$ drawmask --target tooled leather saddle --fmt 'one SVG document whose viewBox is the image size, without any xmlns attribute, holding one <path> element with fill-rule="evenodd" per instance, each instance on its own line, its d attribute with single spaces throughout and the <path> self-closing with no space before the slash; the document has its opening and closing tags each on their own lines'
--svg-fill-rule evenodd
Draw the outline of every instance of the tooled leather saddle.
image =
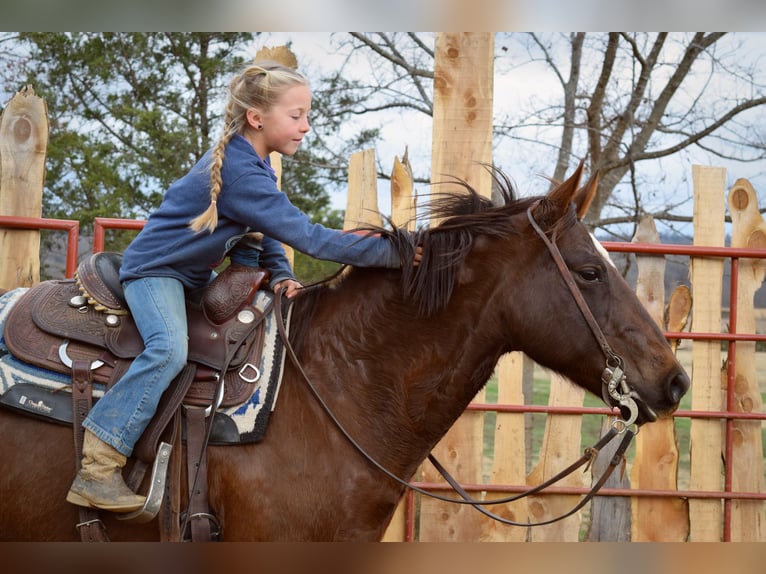
<svg viewBox="0 0 766 574">
<path fill-rule="evenodd" d="M 205 448 L 213 426 L 205 421 L 217 408 L 238 405 L 249 398 L 259 380 L 267 309 L 262 310 L 251 304 L 258 290 L 270 276 L 267 270 L 232 264 L 202 290 L 187 297 L 186 308 L 189 341 L 187 365 L 163 394 L 155 416 L 135 446 L 128 485 L 135 490 L 142 481 L 149 464 L 154 462 L 146 501 L 143 508 L 122 518 L 142 522 L 151 521 L 160 511 L 162 539 L 179 540 L 186 529 L 179 529 L 177 504 L 180 477 L 179 456 L 170 444 L 160 439 L 171 432 L 170 443 L 180 444 L 180 414 L 182 409 L 186 419 L 187 464 L 190 496 L 186 514 L 192 540 L 205 541 L 216 535 L 217 522 L 209 510 L 207 495 Z M 30 289 L 19 299 L 7 317 L 4 333 L 6 347 L 19 360 L 52 371 L 71 375 L 75 454 L 78 461 L 81 454 L 83 430 L 81 424 L 92 404 L 92 382 L 101 382 L 108 389 L 120 379 L 132 361 L 144 348 L 143 341 L 128 310 L 119 280 L 121 254 L 101 251 L 86 259 L 78 267 L 75 279 L 43 282 Z M 109 540 L 95 509 L 81 507 L 78 527 L 83 541 Z"/>
<path fill-rule="evenodd" d="M 24 362 L 60 373 L 70 374 L 74 364 L 88 364 L 93 382 L 102 383 L 108 389 L 124 374 L 131 362 L 143 349 L 143 341 L 128 311 L 118 278 L 121 254 L 101 251 L 79 264 L 75 279 L 45 281 L 30 289 L 17 303 L 9 315 L 5 329 L 5 339 L 10 352 Z M 172 402 L 207 407 L 216 402 L 222 407 L 237 405 L 249 397 L 257 380 L 263 341 L 263 313 L 250 305 L 256 292 L 268 280 L 269 272 L 263 269 L 231 265 L 199 293 L 190 294 L 186 302 L 189 338 L 188 368 L 183 372 L 184 382 L 176 381 L 166 392 L 157 414 L 160 418 L 165 404 Z M 142 438 L 134 453 L 140 458 L 151 461 L 155 455 L 156 441 Z M 152 424 L 164 426 L 161 420 Z"/>
</svg>

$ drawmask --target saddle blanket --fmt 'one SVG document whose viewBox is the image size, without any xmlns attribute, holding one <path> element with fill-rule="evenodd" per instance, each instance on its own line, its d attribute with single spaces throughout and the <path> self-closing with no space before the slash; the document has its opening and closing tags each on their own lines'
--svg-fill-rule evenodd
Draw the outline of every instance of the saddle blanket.
<svg viewBox="0 0 766 574">
<path fill-rule="evenodd" d="M 71 424 L 71 378 L 67 375 L 41 368 L 21 361 L 9 353 L 3 334 L 6 320 L 12 308 L 28 288 L 17 288 L 0 296 L 0 393 L 4 404 L 21 411 Z M 265 319 L 264 347 L 259 367 L 260 376 L 250 397 L 241 404 L 219 409 L 216 413 L 210 442 L 214 444 L 236 444 L 258 442 L 263 439 L 270 414 L 275 409 L 284 367 L 285 355 L 274 312 L 270 312 Z M 274 296 L 271 292 L 259 289 L 252 305 L 261 311 L 269 307 Z M 285 327 L 289 334 L 289 329 L 292 306 L 286 303 L 282 308 Z M 94 401 L 103 395 L 105 388 L 103 384 L 93 382 Z"/>
</svg>

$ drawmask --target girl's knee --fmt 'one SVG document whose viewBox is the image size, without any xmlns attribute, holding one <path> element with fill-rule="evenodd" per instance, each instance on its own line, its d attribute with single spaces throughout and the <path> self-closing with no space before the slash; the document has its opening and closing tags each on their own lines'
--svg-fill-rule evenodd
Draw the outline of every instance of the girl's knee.
<svg viewBox="0 0 766 574">
<path fill-rule="evenodd" d="M 183 369 L 186 364 L 188 357 L 188 346 L 185 341 L 183 344 L 176 345 L 169 350 L 168 355 L 168 362 L 171 368 L 179 372 Z"/>
<path fill-rule="evenodd" d="M 186 341 L 175 343 L 170 340 L 163 340 L 161 341 L 153 341 L 146 345 L 144 353 L 158 368 L 168 372 L 172 371 L 176 374 L 182 370 L 186 363 L 188 356 L 188 346 Z"/>
</svg>

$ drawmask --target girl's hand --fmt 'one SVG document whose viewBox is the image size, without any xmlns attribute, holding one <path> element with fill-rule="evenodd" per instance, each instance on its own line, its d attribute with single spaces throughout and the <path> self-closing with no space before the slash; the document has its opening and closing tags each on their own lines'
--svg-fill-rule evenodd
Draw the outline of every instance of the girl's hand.
<svg viewBox="0 0 766 574">
<path fill-rule="evenodd" d="M 295 280 L 291 279 L 280 281 L 280 282 L 273 286 L 273 291 L 276 293 L 280 291 L 284 291 L 284 296 L 290 299 L 300 294 L 300 292 L 303 288 L 302 284 Z"/>
<path fill-rule="evenodd" d="M 419 244 L 416 248 L 415 253 L 413 260 L 413 266 L 416 267 L 420 265 L 422 258 L 423 252 L 423 248 Z"/>
</svg>

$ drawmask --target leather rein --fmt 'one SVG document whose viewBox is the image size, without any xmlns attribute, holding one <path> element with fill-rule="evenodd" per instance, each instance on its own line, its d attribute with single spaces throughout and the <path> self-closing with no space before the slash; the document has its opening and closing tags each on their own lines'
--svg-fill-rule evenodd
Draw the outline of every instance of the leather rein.
<svg viewBox="0 0 766 574">
<path fill-rule="evenodd" d="M 638 410 L 634 393 L 627 384 L 623 359 L 612 350 L 567 267 L 557 246 L 538 225 L 532 213 L 535 203 L 527 211 L 527 216 L 534 230 L 544 241 L 573 297 L 605 356 L 605 366 L 602 376 L 602 392 L 605 403 L 610 404 L 608 396 L 629 411 L 628 421 L 617 418 L 613 420 L 609 430 L 592 446 L 586 449 L 580 458 L 557 474 L 539 485 L 513 496 L 488 500 L 478 500 L 469 495 L 432 454 L 428 454 L 428 459 L 458 495 L 459 499 L 425 490 L 395 475 L 373 458 L 347 431 L 323 399 L 303 368 L 289 340 L 282 318 L 282 291 L 278 292 L 275 297 L 277 327 L 290 359 L 323 409 L 344 436 L 365 459 L 387 476 L 404 487 L 425 496 L 449 503 L 470 505 L 486 516 L 506 525 L 527 527 L 547 525 L 569 517 L 585 506 L 603 486 L 617 466 L 621 463 L 631 441 L 637 432 L 631 428 L 637 420 Z M 518 522 L 505 518 L 487 510 L 485 506 L 509 503 L 536 494 L 558 482 L 584 465 L 584 471 L 588 469 L 603 448 L 619 435 L 623 436 L 607 468 L 598 480 L 577 504 L 563 515 L 539 522 Z"/>
</svg>

